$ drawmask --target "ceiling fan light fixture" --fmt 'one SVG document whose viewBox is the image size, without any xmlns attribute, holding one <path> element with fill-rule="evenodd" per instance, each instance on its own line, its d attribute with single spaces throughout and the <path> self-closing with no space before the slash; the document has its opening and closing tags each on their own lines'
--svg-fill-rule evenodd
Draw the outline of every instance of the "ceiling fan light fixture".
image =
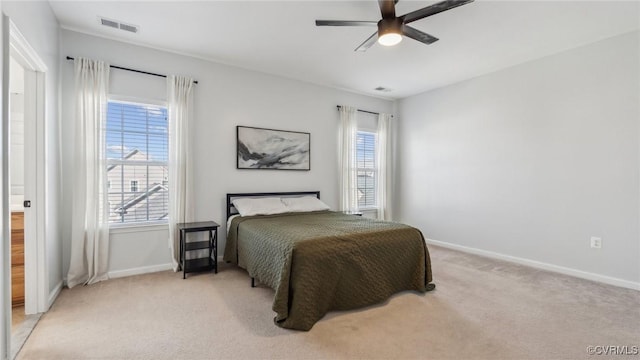
<svg viewBox="0 0 640 360">
<path fill-rule="evenodd" d="M 402 38 L 403 37 L 399 34 L 389 32 L 391 33 L 384 34 L 379 36 L 378 41 L 381 45 L 386 46 L 393 46 L 401 42 Z"/>
<path fill-rule="evenodd" d="M 379 21 L 378 26 L 378 43 L 384 46 L 394 46 L 402 41 L 402 28 L 403 24 L 401 19 L 397 18 L 392 18 L 388 19 L 383 19 Z"/>
</svg>

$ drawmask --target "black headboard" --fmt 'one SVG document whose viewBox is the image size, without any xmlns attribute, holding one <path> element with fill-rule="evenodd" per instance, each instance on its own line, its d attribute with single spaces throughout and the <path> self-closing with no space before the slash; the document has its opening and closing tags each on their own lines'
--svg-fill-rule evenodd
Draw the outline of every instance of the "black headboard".
<svg viewBox="0 0 640 360">
<path fill-rule="evenodd" d="M 284 197 L 307 196 L 311 195 L 315 196 L 320 200 L 320 191 L 305 191 L 301 192 L 280 192 L 258 193 L 227 193 L 226 198 L 226 207 L 227 219 L 231 216 L 238 213 L 232 203 L 233 200 L 239 198 L 249 198 L 272 197 Z"/>
</svg>

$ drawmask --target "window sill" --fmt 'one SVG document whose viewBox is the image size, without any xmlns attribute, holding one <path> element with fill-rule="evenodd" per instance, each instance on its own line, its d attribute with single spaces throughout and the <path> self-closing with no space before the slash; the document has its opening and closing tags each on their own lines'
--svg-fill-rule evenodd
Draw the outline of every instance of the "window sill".
<svg viewBox="0 0 640 360">
<path fill-rule="evenodd" d="M 109 229 L 110 234 L 133 233 L 138 232 L 159 231 L 168 230 L 168 222 L 157 222 L 155 223 L 149 223 L 139 224 L 141 223 L 133 224 L 123 224 L 111 225 Z"/>
</svg>

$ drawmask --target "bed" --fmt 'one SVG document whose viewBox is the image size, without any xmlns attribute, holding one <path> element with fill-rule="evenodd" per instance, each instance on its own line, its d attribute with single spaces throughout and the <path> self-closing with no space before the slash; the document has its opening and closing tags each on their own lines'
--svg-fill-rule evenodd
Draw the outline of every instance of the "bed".
<svg viewBox="0 0 640 360">
<path fill-rule="evenodd" d="M 228 233 L 223 260 L 236 264 L 247 271 L 251 278 L 275 290 L 272 308 L 276 315 L 273 322 L 280 327 L 299 330 L 308 330 L 329 311 L 354 309 L 379 303 L 396 293 L 407 290 L 425 292 L 433 289 L 429 255 L 422 233 L 418 229 L 399 223 L 380 221 L 343 213 L 325 210 L 304 212 L 290 212 L 268 215 L 238 216 L 233 201 L 242 198 L 276 197 L 285 199 L 293 197 L 310 196 L 320 198 L 320 192 L 279 192 L 275 193 L 237 193 L 227 194 Z"/>
</svg>

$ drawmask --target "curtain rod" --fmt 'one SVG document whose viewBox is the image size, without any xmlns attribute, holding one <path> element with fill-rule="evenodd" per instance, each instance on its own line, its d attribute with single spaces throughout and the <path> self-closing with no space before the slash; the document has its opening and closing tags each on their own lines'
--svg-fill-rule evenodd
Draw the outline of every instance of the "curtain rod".
<svg viewBox="0 0 640 360">
<path fill-rule="evenodd" d="M 355 109 L 359 112 L 367 113 L 375 115 L 379 115 L 381 113 L 369 111 L 365 110 L 357 109 Z M 337 108 L 338 110 L 342 108 L 342 106 L 341 105 L 337 105 Z M 393 115 L 390 116 L 393 118 Z"/>
<path fill-rule="evenodd" d="M 111 69 L 112 68 L 129 71 L 143 74 L 161 77 L 165 78 L 168 76 L 166 75 L 160 74 L 144 71 L 128 68 L 118 66 L 114 65 L 110 65 Z M 75 60 L 73 57 L 67 56 L 66 59 L 69 60 Z M 198 81 L 194 80 L 194 84 L 198 84 Z"/>
</svg>

